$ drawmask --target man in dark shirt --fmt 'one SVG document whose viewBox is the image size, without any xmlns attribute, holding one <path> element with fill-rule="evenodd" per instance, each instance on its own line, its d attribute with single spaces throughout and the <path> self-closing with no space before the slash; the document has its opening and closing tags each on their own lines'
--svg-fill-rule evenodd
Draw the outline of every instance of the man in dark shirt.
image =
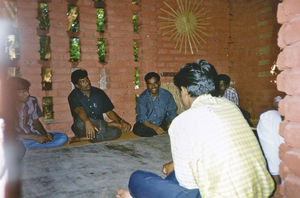
<svg viewBox="0 0 300 198">
<path fill-rule="evenodd" d="M 166 132 L 172 120 L 176 117 L 177 107 L 172 94 L 168 91 L 160 87 L 160 77 L 156 72 L 151 72 L 145 75 L 145 80 L 147 88 L 140 96 L 137 103 L 137 111 L 136 122 L 134 126 L 133 131 L 136 135 L 145 137 L 149 137 L 162 134 Z"/>
<path fill-rule="evenodd" d="M 91 86 L 87 71 L 79 69 L 73 72 L 71 76 L 71 80 L 75 87 L 75 89 L 69 94 L 68 99 L 71 111 L 74 121 L 72 128 L 75 136 L 71 141 L 79 141 L 83 139 L 89 139 L 90 142 L 97 142 L 105 140 L 111 140 L 119 138 L 121 135 L 121 131 L 128 132 L 132 126 L 121 118 L 113 111 L 114 107 L 112 103 L 104 91 L 98 88 Z M 107 123 L 103 117 L 104 112 L 112 122 Z"/>
</svg>

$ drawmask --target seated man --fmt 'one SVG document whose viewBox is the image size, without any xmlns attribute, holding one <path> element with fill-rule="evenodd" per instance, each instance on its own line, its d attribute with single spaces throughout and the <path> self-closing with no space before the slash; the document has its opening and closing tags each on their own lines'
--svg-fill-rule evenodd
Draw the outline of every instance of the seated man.
<svg viewBox="0 0 300 198">
<path fill-rule="evenodd" d="M 65 134 L 61 133 L 51 132 L 46 132 L 46 131 L 39 119 L 43 115 L 39 106 L 36 97 L 30 96 L 29 92 L 30 82 L 24 79 L 16 77 L 11 77 L 8 82 L 16 89 L 17 95 L 17 101 L 16 105 L 18 114 L 18 123 L 17 127 L 18 137 L 23 143 L 27 150 L 33 150 L 41 148 L 48 148 L 57 147 L 63 145 L 67 142 L 68 138 Z"/>
<path fill-rule="evenodd" d="M 250 198 L 266 198 L 270 196 L 274 188 L 274 183 L 267 169 L 265 160 L 262 153 L 259 145 L 249 126 L 236 105 L 226 99 L 212 96 L 215 90 L 215 86 L 216 72 L 213 66 L 203 60 L 196 63 L 189 63 L 182 67 L 174 78 L 174 83 L 180 89 L 182 102 L 189 109 L 177 116 L 173 121 L 170 127 L 169 131 L 174 170 L 171 174 L 164 179 L 152 173 L 144 171 L 137 171 L 131 175 L 129 183 L 129 191 L 121 189 L 118 191 L 117 198 L 195 198 L 205 197 L 212 198 L 216 197 L 237 198 L 245 197 Z M 168 165 L 167 169 L 172 166 Z"/>
<path fill-rule="evenodd" d="M 112 103 L 104 91 L 98 88 L 91 86 L 87 71 L 79 69 L 75 71 L 71 74 L 71 80 L 75 87 L 75 89 L 69 94 L 68 99 L 71 111 L 74 121 L 72 126 L 72 130 L 76 136 L 70 141 L 78 141 L 87 139 L 93 143 L 105 140 L 111 140 L 119 138 L 121 135 L 121 130 L 127 132 L 131 129 L 131 125 L 122 119 L 113 111 L 114 107 Z M 103 114 L 105 113 L 113 122 L 108 123 L 104 121 Z"/>
<path fill-rule="evenodd" d="M 176 117 L 177 107 L 172 94 L 168 91 L 160 87 L 160 77 L 156 72 L 151 72 L 145 75 L 145 80 L 147 88 L 140 96 L 138 100 L 137 105 L 136 112 L 137 110 L 136 122 L 133 128 L 133 131 L 136 135 L 144 137 L 148 137 L 156 135 L 160 135 L 164 133 L 168 130 L 169 125 L 174 118 Z"/>
<path fill-rule="evenodd" d="M 282 119 L 277 109 L 278 109 L 278 104 L 282 97 L 278 96 L 274 98 L 273 104 L 274 110 L 270 110 L 265 112 L 260 115 L 260 118 L 257 127 L 257 132 L 259 139 L 259 141 L 262 147 L 263 152 L 267 161 L 268 167 L 270 172 L 277 184 L 280 184 L 279 167 L 280 162 L 279 153 L 279 148 L 280 144 L 284 143 L 284 139 L 280 136 L 279 131 L 279 126 Z"/>
<path fill-rule="evenodd" d="M 237 105 L 239 105 L 239 100 L 237 92 L 233 87 L 230 87 L 230 82 L 231 80 L 229 76 L 225 74 L 220 74 L 218 75 L 219 85 L 219 93 L 221 97 L 224 97 L 233 102 Z"/>
</svg>

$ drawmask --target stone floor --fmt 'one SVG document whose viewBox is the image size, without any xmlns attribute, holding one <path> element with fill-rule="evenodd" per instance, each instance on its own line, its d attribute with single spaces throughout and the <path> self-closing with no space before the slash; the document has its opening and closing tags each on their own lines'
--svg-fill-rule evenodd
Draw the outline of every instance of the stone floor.
<svg viewBox="0 0 300 198">
<path fill-rule="evenodd" d="M 141 138 L 115 142 L 111 142 L 92 144 L 81 146 L 66 146 L 61 148 L 48 150 L 43 150 L 27 152 L 24 158 L 23 165 L 22 186 L 23 194 L 23 198 L 109 198 L 114 197 L 118 188 L 127 188 L 128 181 L 130 174 L 137 169 L 146 170 L 162 175 L 161 168 L 163 164 L 171 160 L 169 137 L 166 135 L 148 138 Z"/>
</svg>

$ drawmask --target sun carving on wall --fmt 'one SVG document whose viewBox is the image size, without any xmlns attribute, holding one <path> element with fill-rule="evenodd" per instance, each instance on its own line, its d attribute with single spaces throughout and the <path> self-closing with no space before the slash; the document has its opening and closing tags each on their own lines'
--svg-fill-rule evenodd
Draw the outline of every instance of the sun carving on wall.
<svg viewBox="0 0 300 198">
<path fill-rule="evenodd" d="M 160 9 L 164 14 L 164 16 L 158 16 L 158 18 L 162 20 L 160 29 L 163 31 L 163 36 L 170 35 L 168 40 L 175 42 L 175 49 L 179 49 L 180 53 L 184 51 L 185 55 L 189 49 L 192 55 L 195 49 L 198 53 L 201 42 L 206 43 L 204 36 L 210 36 L 205 32 L 206 28 L 209 24 L 208 20 L 211 18 L 207 16 L 207 11 L 203 6 L 203 0 L 177 0 L 177 8 L 175 9 L 170 6 L 167 2 L 163 1 L 164 5 L 169 9 L 161 8 Z"/>
</svg>

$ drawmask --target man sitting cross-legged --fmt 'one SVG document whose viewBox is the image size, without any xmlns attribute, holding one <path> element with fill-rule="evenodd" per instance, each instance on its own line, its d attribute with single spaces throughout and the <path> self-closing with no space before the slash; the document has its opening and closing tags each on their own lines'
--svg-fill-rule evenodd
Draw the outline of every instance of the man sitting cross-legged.
<svg viewBox="0 0 300 198">
<path fill-rule="evenodd" d="M 136 135 L 144 137 L 150 137 L 156 135 L 161 135 L 167 131 L 172 120 L 176 117 L 177 107 L 173 97 L 171 93 L 165 89 L 160 88 L 160 77 L 156 72 L 151 72 L 145 75 L 145 80 L 147 88 L 140 96 L 137 103 L 136 112 L 137 110 L 136 122 L 133 128 L 133 131 Z"/>
<path fill-rule="evenodd" d="M 92 86 L 90 80 L 89 80 L 87 71 L 79 69 L 73 72 L 71 76 L 71 80 L 75 87 L 75 89 L 69 94 L 68 99 L 71 111 L 74 121 L 72 128 L 75 135 L 70 142 L 78 141 L 83 140 L 88 140 L 93 143 L 108 140 L 118 139 L 121 135 L 121 131 L 127 132 L 131 129 L 131 125 L 118 116 L 113 110 L 114 108 L 113 104 L 103 90 Z M 113 122 L 108 123 L 104 120 L 103 116 L 104 112 Z"/>
<path fill-rule="evenodd" d="M 17 101 L 16 105 L 18 114 L 18 122 L 17 126 L 18 138 L 21 142 L 22 141 L 27 150 L 33 150 L 41 148 L 48 148 L 57 147 L 63 145 L 67 142 L 68 138 L 64 133 L 48 132 L 45 129 L 39 119 L 43 115 L 36 98 L 32 96 L 30 96 L 29 92 L 30 82 L 24 79 L 17 77 L 11 77 L 8 82 L 16 89 L 17 97 Z"/>
<path fill-rule="evenodd" d="M 268 198 L 271 194 L 274 188 L 274 183 L 267 169 L 265 160 L 259 145 L 251 129 L 236 105 L 225 98 L 215 97 L 211 95 L 215 91 L 216 73 L 214 67 L 204 60 L 201 60 L 196 63 L 189 63 L 182 67 L 174 78 L 174 83 L 180 89 L 182 102 L 189 109 L 179 115 L 173 120 L 169 130 L 174 171 L 164 179 L 152 173 L 144 171 L 137 171 L 132 174 L 129 181 L 129 191 L 121 189 L 117 193 L 116 198 L 197 198 L 203 197 L 214 198 L 218 197 L 235 198 Z M 172 164 L 164 166 L 164 173 L 172 172 Z"/>
</svg>

